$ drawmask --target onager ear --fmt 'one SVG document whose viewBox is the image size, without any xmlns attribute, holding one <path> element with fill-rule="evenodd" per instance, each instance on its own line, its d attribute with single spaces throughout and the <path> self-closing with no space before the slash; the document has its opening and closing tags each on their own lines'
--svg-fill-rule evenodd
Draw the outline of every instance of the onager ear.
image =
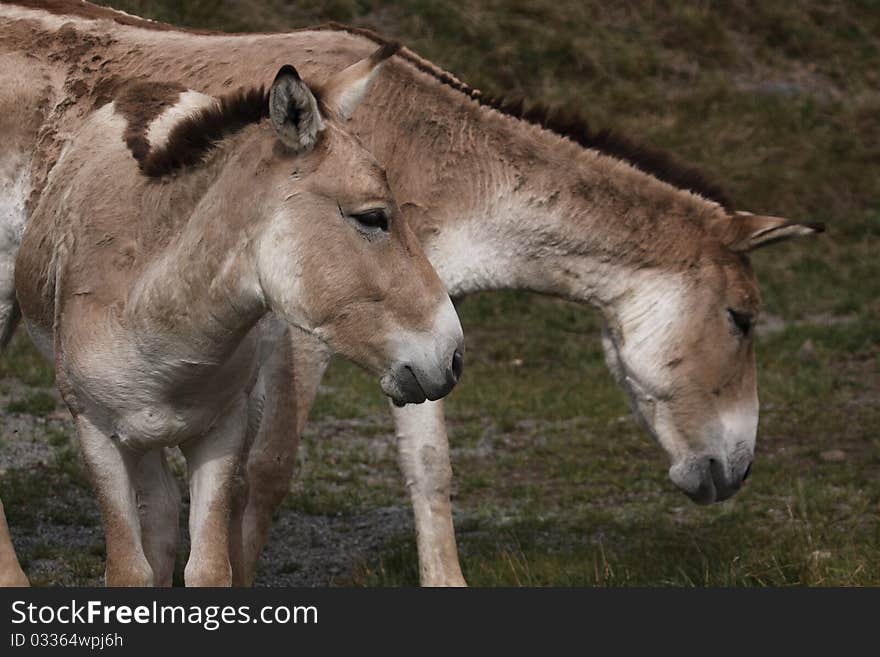
<svg viewBox="0 0 880 657">
<path fill-rule="evenodd" d="M 779 217 L 752 214 L 747 212 L 735 212 L 733 216 L 727 218 L 719 228 L 720 237 L 733 252 L 746 252 L 781 241 L 792 238 L 824 232 L 825 228 L 823 223 L 800 223 Z"/>
<path fill-rule="evenodd" d="M 310 151 L 316 143 L 318 135 L 324 128 L 316 99 L 308 87 L 301 79 L 296 69 L 290 65 L 285 65 L 278 71 L 269 93 L 269 113 L 272 126 L 282 143 L 297 153 Z"/>
<path fill-rule="evenodd" d="M 343 120 L 347 121 L 351 117 L 368 90 L 372 81 L 386 60 L 396 53 L 401 45 L 394 43 L 387 43 L 371 55 L 340 71 L 332 76 L 323 87 L 321 95 L 323 103 Z"/>
</svg>

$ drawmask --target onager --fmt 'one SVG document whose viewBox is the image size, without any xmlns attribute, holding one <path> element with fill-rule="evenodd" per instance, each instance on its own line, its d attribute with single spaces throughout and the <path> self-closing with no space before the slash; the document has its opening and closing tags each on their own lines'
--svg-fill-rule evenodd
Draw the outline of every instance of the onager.
<svg viewBox="0 0 880 657">
<path fill-rule="evenodd" d="M 235 480 L 262 412 L 262 401 L 272 384 L 260 367 L 272 356 L 276 328 L 268 314 L 314 337 L 377 375 L 385 393 L 399 405 L 440 398 L 452 389 L 461 370 L 463 338 L 453 304 L 396 207 L 380 165 L 342 126 L 393 47 L 386 47 L 321 84 L 321 105 L 292 66 L 282 66 L 269 90 L 245 89 L 220 99 L 164 83 L 139 82 L 120 89 L 113 100 L 90 114 L 68 143 L 26 225 L 16 263 L 16 289 L 23 317 L 37 345 L 54 361 L 59 389 L 71 413 L 102 511 L 107 541 L 106 583 L 113 585 L 170 584 L 164 551 L 175 548 L 155 532 L 141 532 L 140 514 L 166 513 L 174 483 L 138 478 L 139 462 L 160 459 L 162 447 L 180 446 L 187 460 L 190 481 L 192 550 L 184 572 L 187 585 L 230 585 L 232 578 L 229 527 Z M 163 108 L 148 121 L 143 116 L 150 108 Z"/>
<path fill-rule="evenodd" d="M 659 154 L 569 120 L 485 98 L 447 72 L 404 48 L 384 66 L 383 80 L 353 115 L 351 126 L 384 167 L 399 204 L 448 291 L 456 297 L 483 290 L 518 288 L 598 306 L 606 321 L 604 344 L 608 362 L 648 429 L 669 455 L 671 481 L 699 503 L 717 501 L 734 494 L 747 474 L 754 450 L 758 413 L 752 329 L 759 307 L 757 284 L 746 255 L 753 248 L 819 230 L 817 225 L 736 212 L 727 197 L 696 172 Z M 90 5 L 56 0 L 48 11 L 2 6 L 0 18 L 13 43 L 45 43 L 32 57 L 15 59 L 16 67 L 46 81 L 44 92 L 12 81 L 0 87 L 1 106 L 30 108 L 9 130 L 8 147 L 21 164 L 7 186 L 36 189 L 63 145 L 63 133 L 115 78 L 163 76 L 211 94 L 223 93 L 232 77 L 253 79 L 280 56 L 296 59 L 306 80 L 319 79 L 360 59 L 377 47 L 375 34 L 334 25 L 272 35 L 198 35 Z M 330 354 L 312 337 L 285 329 L 269 367 L 273 382 L 248 460 L 249 489 L 242 518 L 243 554 L 233 565 L 235 582 L 251 581 L 273 512 L 288 490 L 298 439 Z M 398 439 L 399 461 L 414 507 L 422 584 L 464 585 L 457 555 L 449 496 L 451 472 L 442 401 L 392 408 Z M 174 530 L 156 514 L 144 514 L 145 533 L 171 534 Z M 145 478 L 163 470 L 158 459 L 142 466 Z M 65 60 L 52 59 L 51 48 L 65 50 Z"/>
</svg>

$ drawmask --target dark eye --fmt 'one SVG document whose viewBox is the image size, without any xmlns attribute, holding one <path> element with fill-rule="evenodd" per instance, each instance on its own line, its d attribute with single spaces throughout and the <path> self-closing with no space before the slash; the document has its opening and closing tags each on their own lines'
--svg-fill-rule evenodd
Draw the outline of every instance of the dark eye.
<svg viewBox="0 0 880 657">
<path fill-rule="evenodd" d="M 381 209 L 377 209 L 351 215 L 354 220 L 364 227 L 370 229 L 378 229 L 384 231 L 388 231 L 388 217 L 385 211 Z"/>
<path fill-rule="evenodd" d="M 754 320 L 753 316 L 749 313 L 741 312 L 731 309 L 727 309 L 731 320 L 739 333 L 744 336 L 748 336 L 752 328 Z"/>
</svg>

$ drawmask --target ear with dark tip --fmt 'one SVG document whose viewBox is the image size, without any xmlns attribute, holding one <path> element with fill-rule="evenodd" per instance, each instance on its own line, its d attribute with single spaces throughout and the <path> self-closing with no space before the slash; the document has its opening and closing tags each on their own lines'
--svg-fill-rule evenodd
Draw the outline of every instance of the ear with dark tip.
<svg viewBox="0 0 880 657">
<path fill-rule="evenodd" d="M 824 232 L 825 228 L 824 224 L 818 223 L 802 223 L 779 217 L 763 215 L 757 215 L 746 212 L 737 212 L 725 220 L 723 225 L 719 226 L 720 237 L 730 250 L 736 252 L 748 252 L 784 240 Z"/>
<path fill-rule="evenodd" d="M 271 124 L 282 143 L 289 148 L 298 153 L 309 151 L 314 147 L 319 133 L 324 127 L 316 99 L 308 87 L 302 80 L 294 67 L 286 64 L 278 72 L 269 91 L 269 113 Z"/>
<path fill-rule="evenodd" d="M 334 74 L 322 88 L 321 97 L 325 106 L 332 111 L 342 120 L 350 119 L 357 107 L 363 99 L 380 69 L 385 62 L 399 50 L 400 45 L 396 43 L 387 43 L 371 55 Z"/>
</svg>

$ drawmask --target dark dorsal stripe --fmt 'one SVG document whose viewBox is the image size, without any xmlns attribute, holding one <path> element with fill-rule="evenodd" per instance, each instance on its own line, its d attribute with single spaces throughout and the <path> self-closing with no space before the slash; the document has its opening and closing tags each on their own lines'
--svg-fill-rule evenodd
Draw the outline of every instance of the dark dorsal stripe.
<svg viewBox="0 0 880 657">
<path fill-rule="evenodd" d="M 252 123 L 257 123 L 269 116 L 269 93 L 262 87 L 255 89 L 240 89 L 228 95 L 180 120 L 169 132 L 165 143 L 154 148 L 147 138 L 150 125 L 162 113 L 175 105 L 186 88 L 179 84 L 138 80 L 122 85 L 114 100 L 114 107 L 128 122 L 122 137 L 142 172 L 150 177 L 157 178 L 182 168 L 199 164 L 218 141 Z"/>
<path fill-rule="evenodd" d="M 537 104 L 527 107 L 522 100 L 512 100 L 499 96 L 486 96 L 444 71 L 431 65 L 408 50 L 400 50 L 398 55 L 423 72 L 431 76 L 443 84 L 460 92 L 482 105 L 489 107 L 511 117 L 536 125 L 569 139 L 586 148 L 595 150 L 626 162 L 666 183 L 695 193 L 728 209 L 733 208 L 730 199 L 722 187 L 710 181 L 697 168 L 681 162 L 669 153 L 656 148 L 636 143 L 607 129 L 593 131 L 583 117 L 574 113 Z M 385 40 L 371 30 L 334 23 L 329 23 L 308 29 L 343 31 L 366 38 L 378 44 L 384 44 Z"/>
<path fill-rule="evenodd" d="M 160 177 L 180 169 L 196 165 L 203 161 L 209 152 L 220 140 L 237 132 L 249 124 L 258 123 L 269 116 L 268 93 L 263 86 L 259 88 L 242 89 L 220 98 L 209 105 L 180 120 L 169 132 L 166 142 L 154 149 L 147 142 L 145 133 L 149 122 L 142 126 L 136 137 L 129 138 L 129 134 L 136 134 L 130 123 L 126 133 L 126 141 L 142 172 L 149 177 Z"/>
</svg>

